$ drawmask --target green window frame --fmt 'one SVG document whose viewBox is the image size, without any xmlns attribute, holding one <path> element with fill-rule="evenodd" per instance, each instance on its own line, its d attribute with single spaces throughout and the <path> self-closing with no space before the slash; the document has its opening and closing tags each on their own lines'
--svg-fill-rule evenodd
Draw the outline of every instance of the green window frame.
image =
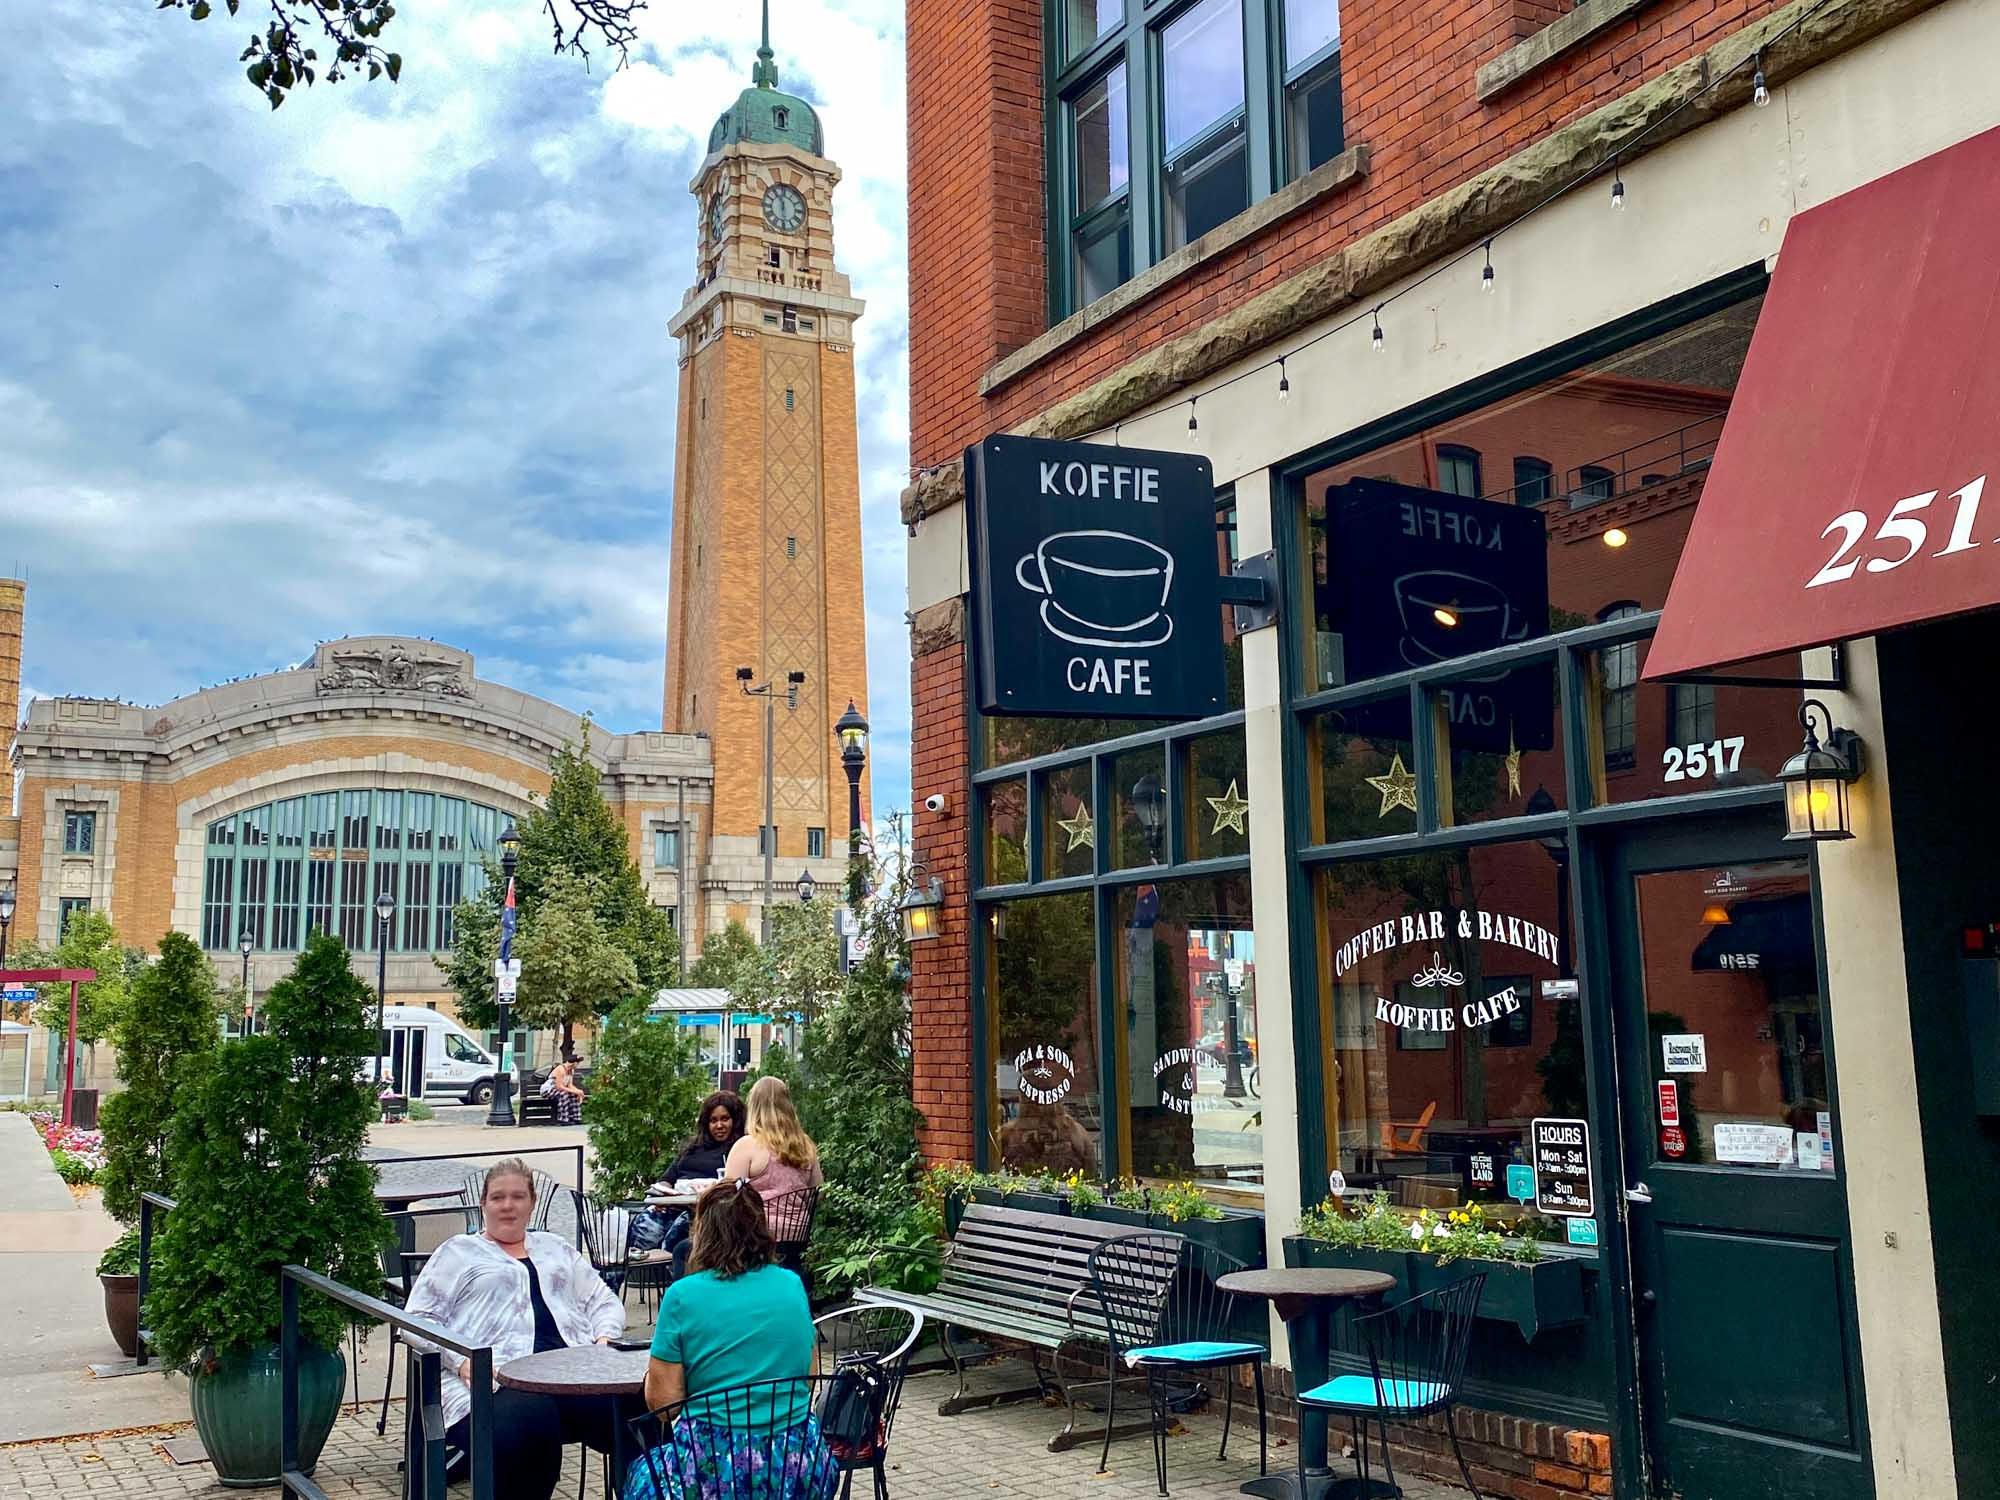
<svg viewBox="0 0 2000 1500">
<path fill-rule="evenodd" d="M 1045 132 L 1050 321 L 1067 317 L 1343 150 L 1338 0 L 1045 0 Z"/>
<path fill-rule="evenodd" d="M 65 815 L 63 852 L 67 855 L 90 855 L 94 853 L 96 813 L 83 811 L 68 811 Z"/>
<path fill-rule="evenodd" d="M 380 925 L 372 906 L 378 893 L 394 896 L 397 911 L 390 924 L 390 952 L 429 953 L 449 950 L 455 935 L 454 908 L 482 892 L 502 815 L 494 808 L 447 795 L 402 790 L 353 790 L 310 794 L 267 803 L 211 822 L 206 829 L 199 941 L 209 952 L 233 952 L 246 930 L 257 952 L 296 952 L 315 931 L 337 934 L 356 952 L 375 950 Z"/>
</svg>

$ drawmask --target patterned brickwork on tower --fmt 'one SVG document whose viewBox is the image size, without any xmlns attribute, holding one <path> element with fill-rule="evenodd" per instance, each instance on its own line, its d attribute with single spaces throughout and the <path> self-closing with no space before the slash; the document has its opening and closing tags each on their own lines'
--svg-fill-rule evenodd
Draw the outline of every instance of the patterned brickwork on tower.
<svg viewBox="0 0 2000 1500">
<path fill-rule="evenodd" d="M 0 579 L 0 763 L 4 763 L 19 721 L 25 610 L 25 582 L 15 579 Z"/>
<path fill-rule="evenodd" d="M 697 278 L 669 329 L 680 341 L 681 377 L 663 723 L 670 729 L 706 734 L 714 743 L 713 868 L 701 877 L 709 889 L 750 887 L 760 900 L 758 831 L 764 820 L 764 703 L 744 696 L 735 673 L 743 666 L 780 689 L 774 736 L 773 813 L 786 890 L 806 859 L 817 877 L 838 880 L 846 845 L 847 791 L 832 728 L 850 700 L 866 713 L 865 613 L 862 602 L 852 330 L 864 308 L 834 264 L 831 205 L 840 170 L 827 158 L 818 117 L 808 102 L 782 92 L 767 35 L 750 86 L 718 121 L 691 188 L 703 210 Z M 727 920 L 727 906 L 711 901 L 707 927 Z M 784 692 L 792 672 L 805 674 L 795 693 Z"/>
</svg>

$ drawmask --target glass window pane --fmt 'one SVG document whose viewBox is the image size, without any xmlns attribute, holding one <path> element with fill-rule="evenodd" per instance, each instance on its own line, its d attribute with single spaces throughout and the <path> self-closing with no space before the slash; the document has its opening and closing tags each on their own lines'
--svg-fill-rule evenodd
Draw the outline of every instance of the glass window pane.
<svg viewBox="0 0 2000 1500">
<path fill-rule="evenodd" d="M 1320 935 L 1329 1125 L 1350 1187 L 1387 1192 L 1400 1207 L 1442 1209 L 1477 1200 L 1494 1219 L 1517 1220 L 1524 1213 L 1507 1198 L 1505 1166 L 1526 1159 L 1529 1122 L 1537 1116 L 1586 1114 L 1587 1092 L 1579 1002 L 1544 992 L 1544 981 L 1568 976 L 1571 948 L 1568 865 L 1532 840 L 1413 857 L 1325 867 L 1315 878 Z"/>
<path fill-rule="evenodd" d="M 1125 66 L 1120 63 L 1077 95 L 1070 105 L 1075 187 L 1075 209 L 1080 213 L 1126 187 L 1129 171 Z"/>
<path fill-rule="evenodd" d="M 989 716 L 982 719 L 983 763 L 989 767 L 1074 748 L 1159 727 L 1155 723 L 1144 721 Z"/>
<path fill-rule="evenodd" d="M 1088 875 L 1093 872 L 1096 836 L 1091 793 L 1091 769 L 1088 763 L 1047 773 L 1043 780 L 1042 815 L 1042 878 Z"/>
<path fill-rule="evenodd" d="M 1028 877 L 1026 857 L 1026 785 L 1024 780 L 1015 779 L 988 786 L 981 793 L 985 823 L 985 858 L 984 883 L 989 885 L 1024 883 Z"/>
<path fill-rule="evenodd" d="M 1295 177 L 1336 157 L 1344 148 L 1344 123 L 1339 58 L 1338 54 L 1287 86 L 1285 94 L 1291 170 Z"/>
<path fill-rule="evenodd" d="M 1287 74 L 1338 41 L 1340 24 L 1337 0 L 1284 0 L 1285 60 Z"/>
<path fill-rule="evenodd" d="M 991 1125 L 999 1165 L 1012 1170 L 1101 1177 L 1101 1055 L 1095 985 L 1096 962 L 1092 894 L 1077 892 L 988 907 L 991 940 L 988 945 L 987 996 L 993 1022 L 995 1083 Z"/>
<path fill-rule="evenodd" d="M 1123 18 L 1123 0 L 1065 0 L 1064 11 L 1065 23 L 1064 34 L 1068 57 L 1073 58 L 1085 51 L 1099 38 L 1118 25 Z"/>
<path fill-rule="evenodd" d="M 1444 826 L 1551 812 L 1567 806 L 1564 760 L 1557 728 L 1556 666 L 1552 660 L 1441 687 L 1432 696 L 1441 766 L 1449 768 L 1439 785 L 1439 821 Z"/>
<path fill-rule="evenodd" d="M 1122 210 L 1106 217 L 1086 230 L 1078 230 L 1075 237 L 1074 296 L 1076 307 L 1082 307 L 1120 286 L 1132 276 L 1130 222 Z"/>
<path fill-rule="evenodd" d="M 1318 792 L 1312 821 L 1315 843 L 1416 832 L 1417 825 L 1417 765 L 1407 697 L 1398 697 L 1321 712 L 1309 724 L 1319 772 L 1315 787 Z"/>
<path fill-rule="evenodd" d="M 1706 686 L 1651 683 L 1641 680 L 1649 641 L 1644 639 L 1583 654 L 1585 727 L 1594 749 L 1588 764 L 1594 801 L 1601 804 L 1697 793 L 1722 787 L 1769 784 L 1784 761 L 1799 750 L 1802 736 L 1796 721 L 1796 696 L 1779 689 L 1750 686 Z M 1797 656 L 1761 659 L 1730 670 L 1734 676 L 1779 678 L 1798 675 Z"/>
<path fill-rule="evenodd" d="M 1809 865 L 1800 859 L 1641 875 L 1635 878 L 1653 1083 L 1674 1082 L 1685 1149 L 1678 1164 L 1716 1163 L 1790 1171 L 1834 1170 L 1832 1110 L 1812 922 Z M 1697 1037 L 1703 1069 L 1686 1070 Z"/>
<path fill-rule="evenodd" d="M 1118 754 L 1110 763 L 1113 801 L 1111 867 L 1117 870 L 1162 862 L 1166 858 L 1167 822 L 1164 746 L 1155 745 Z"/>
<path fill-rule="evenodd" d="M 1263 1160 L 1250 882 L 1247 875 L 1121 887 L 1116 894 L 1116 989 L 1125 1023 L 1120 1107 L 1133 1175 L 1177 1181 L 1192 1178 L 1253 1189 L 1263 1182 Z"/>
<path fill-rule="evenodd" d="M 1166 172 L 1167 222 L 1169 249 L 1188 244 L 1248 207 L 1249 191 L 1243 120 L 1239 117 L 1234 123 L 1208 139 L 1200 148 L 1168 163 Z"/>
<path fill-rule="evenodd" d="M 1244 732 L 1239 728 L 1195 739 L 1187 745 L 1187 768 L 1183 781 L 1187 802 L 1184 813 L 1185 857 L 1191 860 L 1245 855 L 1249 852 L 1247 759 Z"/>
<path fill-rule="evenodd" d="M 1210 127 L 1244 108 L 1245 86 L 1241 0 L 1202 0 L 1161 31 L 1163 107 L 1166 151 L 1169 158 Z"/>
</svg>

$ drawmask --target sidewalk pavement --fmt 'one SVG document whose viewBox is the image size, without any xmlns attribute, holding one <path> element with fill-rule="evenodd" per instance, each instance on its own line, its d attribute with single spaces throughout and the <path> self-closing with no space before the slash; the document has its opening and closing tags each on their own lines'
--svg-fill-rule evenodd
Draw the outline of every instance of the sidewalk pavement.
<svg viewBox="0 0 2000 1500">
<path fill-rule="evenodd" d="M 1150 1444 L 1144 1434 L 1112 1443 L 1110 1473 L 1098 1475 L 1095 1444 L 1052 1455 L 1045 1442 L 1060 1424 L 1059 1414 L 1032 1402 L 940 1418 L 936 1405 L 951 1389 L 949 1376 L 925 1375 L 909 1379 L 891 1443 L 890 1492 L 900 1500 L 941 1500 L 945 1497 L 996 1497 L 1000 1500 L 1146 1500 L 1157 1495 Z M 176 1500 L 189 1496 L 222 1497 L 208 1464 L 176 1466 L 160 1445 L 170 1432 L 0 1448 L 0 1496 L 114 1494 L 140 1500 Z M 1239 1410 L 1227 1460 L 1216 1460 L 1220 1418 L 1206 1413 L 1186 1418 L 1186 1431 L 1169 1439 L 1169 1487 L 1176 1500 L 1221 1500 L 1258 1472 L 1255 1420 Z M 329 1493 L 364 1500 L 396 1500 L 400 1493 L 396 1443 L 376 1436 L 371 1409 L 342 1413 L 314 1478 Z M 1405 1500 L 1466 1500 L 1462 1490 L 1399 1475 Z M 1274 1440 L 1268 1457 L 1274 1473 L 1296 1463 L 1294 1448 Z M 566 1496 L 577 1475 L 578 1453 L 571 1449 L 556 1494 Z M 601 1468 L 594 1456 L 587 1469 L 586 1494 L 602 1497 Z M 1336 1472 L 1353 1471 L 1336 1459 Z"/>
</svg>

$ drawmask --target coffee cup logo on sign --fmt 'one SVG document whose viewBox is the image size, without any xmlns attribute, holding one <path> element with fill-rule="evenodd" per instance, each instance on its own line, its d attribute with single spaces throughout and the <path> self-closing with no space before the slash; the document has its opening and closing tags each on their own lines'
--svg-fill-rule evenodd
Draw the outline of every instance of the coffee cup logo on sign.
<svg viewBox="0 0 2000 1500">
<path fill-rule="evenodd" d="M 1497 647 L 1527 637 L 1528 620 L 1516 621 L 1506 592 L 1491 580 L 1451 570 L 1426 570 L 1398 576 L 1392 584 L 1404 632 L 1400 651 L 1407 665 L 1424 666 Z"/>
<path fill-rule="evenodd" d="M 1165 643 L 1173 634 L 1174 622 L 1166 611 L 1174 576 L 1174 559 L 1169 552 L 1147 540 L 1114 530 L 1077 530 L 1050 535 L 1016 563 L 1015 576 L 1022 589 L 1041 596 L 1040 617 L 1045 628 L 1056 637 L 1072 644 L 1120 649 L 1152 647 Z"/>
</svg>

